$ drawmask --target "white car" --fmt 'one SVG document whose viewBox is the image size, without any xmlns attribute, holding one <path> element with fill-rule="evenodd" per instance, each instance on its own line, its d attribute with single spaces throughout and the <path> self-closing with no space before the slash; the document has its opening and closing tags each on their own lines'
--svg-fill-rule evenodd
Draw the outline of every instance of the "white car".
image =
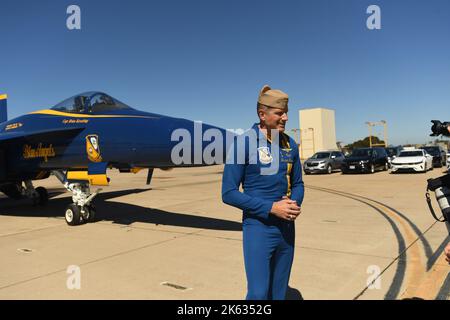
<svg viewBox="0 0 450 320">
<path fill-rule="evenodd" d="M 425 172 L 433 169 L 432 161 L 433 157 L 424 150 L 420 149 L 410 149 L 406 150 L 402 150 L 398 156 L 391 162 L 392 168 L 392 172 L 409 171 L 421 172 Z"/>
</svg>

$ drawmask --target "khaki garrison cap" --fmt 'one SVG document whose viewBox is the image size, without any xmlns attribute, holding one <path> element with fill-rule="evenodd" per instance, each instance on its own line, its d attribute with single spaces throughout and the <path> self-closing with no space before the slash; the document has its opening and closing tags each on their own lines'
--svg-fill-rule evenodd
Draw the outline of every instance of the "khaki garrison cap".
<svg viewBox="0 0 450 320">
<path fill-rule="evenodd" d="M 288 108 L 288 95 L 282 91 L 280 90 L 275 90 L 271 89 L 268 85 L 265 85 L 261 90 L 259 95 L 258 102 L 259 103 L 270 107 L 275 108 L 281 109 L 287 112 Z"/>
</svg>

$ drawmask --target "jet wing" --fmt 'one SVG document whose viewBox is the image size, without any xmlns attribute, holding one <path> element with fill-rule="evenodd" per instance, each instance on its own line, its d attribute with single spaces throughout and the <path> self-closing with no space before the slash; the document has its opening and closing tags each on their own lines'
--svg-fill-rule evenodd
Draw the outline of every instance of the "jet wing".
<svg viewBox="0 0 450 320">
<path fill-rule="evenodd" d="M 59 128 L 39 130 L 31 132 L 19 131 L 15 131 L 3 133 L 0 133 L 0 144 L 6 143 L 12 141 L 21 139 L 36 138 L 49 135 L 53 136 L 68 137 L 76 135 L 85 129 L 85 127 L 71 127 L 69 128 Z"/>
</svg>

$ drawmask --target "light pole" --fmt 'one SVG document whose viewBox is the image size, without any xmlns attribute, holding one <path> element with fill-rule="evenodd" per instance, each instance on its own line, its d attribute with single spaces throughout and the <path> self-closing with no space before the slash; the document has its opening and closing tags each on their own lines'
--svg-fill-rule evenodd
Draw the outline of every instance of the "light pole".
<svg viewBox="0 0 450 320">
<path fill-rule="evenodd" d="M 375 146 L 382 146 L 386 147 L 388 146 L 387 135 L 387 122 L 384 120 L 382 120 L 378 122 L 366 122 L 367 126 L 368 124 L 369 134 L 369 145 L 370 147 Z M 378 125 L 383 125 L 384 127 L 384 144 L 373 144 L 372 141 L 372 127 L 376 126 Z"/>
</svg>

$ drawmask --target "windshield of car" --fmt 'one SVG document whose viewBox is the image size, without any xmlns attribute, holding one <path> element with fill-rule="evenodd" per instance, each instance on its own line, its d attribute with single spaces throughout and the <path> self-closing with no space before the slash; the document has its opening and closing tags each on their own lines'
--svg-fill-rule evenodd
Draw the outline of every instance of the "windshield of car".
<svg viewBox="0 0 450 320">
<path fill-rule="evenodd" d="M 396 148 L 386 148 L 386 151 L 389 157 L 396 156 L 397 156 L 398 152 L 398 149 Z"/>
<path fill-rule="evenodd" d="M 439 155 L 439 149 L 434 147 L 426 147 L 422 148 L 422 149 L 427 151 L 429 154 L 434 155 Z"/>
<path fill-rule="evenodd" d="M 312 159 L 325 159 L 330 157 L 330 153 L 318 153 L 314 154 L 311 158 Z"/>
<path fill-rule="evenodd" d="M 354 157 L 368 157 L 372 156 L 372 149 L 354 149 L 351 156 Z"/>
<path fill-rule="evenodd" d="M 400 153 L 399 157 L 414 157 L 423 156 L 423 155 L 422 151 L 404 151 Z"/>
<path fill-rule="evenodd" d="M 96 113 L 100 112 L 117 110 L 122 109 L 131 109 L 130 107 L 116 99 L 110 96 L 100 92 L 87 92 L 72 97 L 61 102 L 56 105 L 50 109 L 58 111 L 73 113 Z"/>
</svg>

